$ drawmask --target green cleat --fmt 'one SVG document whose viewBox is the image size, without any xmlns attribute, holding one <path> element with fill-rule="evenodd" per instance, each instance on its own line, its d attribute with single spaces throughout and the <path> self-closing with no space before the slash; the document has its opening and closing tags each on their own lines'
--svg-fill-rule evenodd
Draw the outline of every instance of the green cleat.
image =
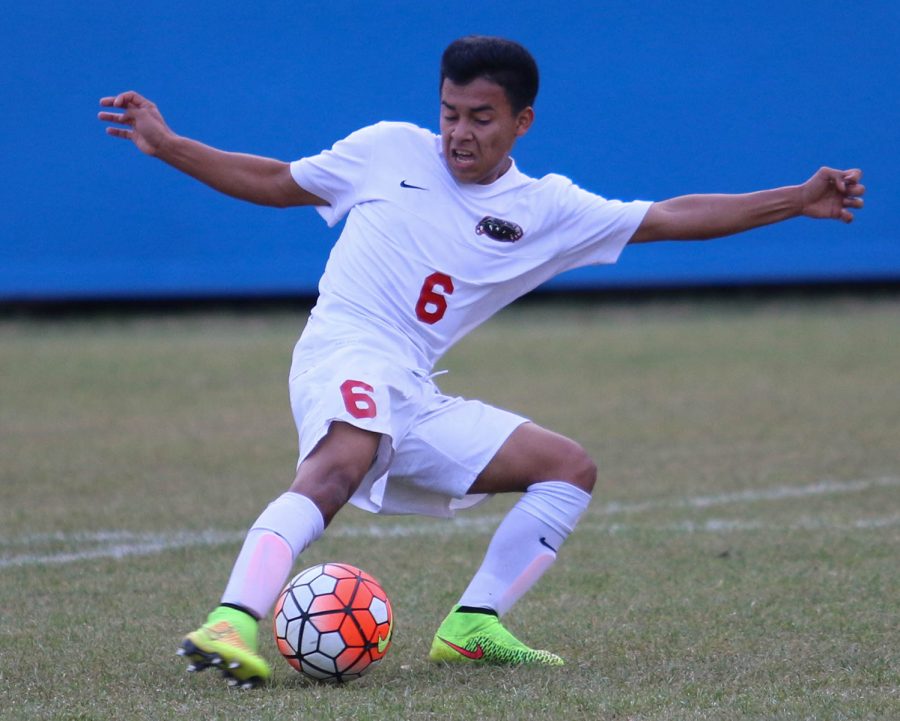
<svg viewBox="0 0 900 721">
<path fill-rule="evenodd" d="M 201 671 L 211 666 L 219 669 L 230 685 L 250 688 L 265 683 L 273 675 L 269 665 L 257 652 L 257 621 L 251 616 L 236 609 L 220 606 L 210 614 L 205 624 L 185 637 L 177 653 L 190 661 L 188 672 Z"/>
<path fill-rule="evenodd" d="M 473 612 L 459 612 L 456 606 L 441 624 L 433 640 L 429 656 L 432 661 L 457 662 L 474 662 L 511 665 L 532 664 L 559 666 L 564 665 L 563 659 L 548 651 L 531 649 L 513 636 L 500 622 L 497 615 Z"/>
</svg>

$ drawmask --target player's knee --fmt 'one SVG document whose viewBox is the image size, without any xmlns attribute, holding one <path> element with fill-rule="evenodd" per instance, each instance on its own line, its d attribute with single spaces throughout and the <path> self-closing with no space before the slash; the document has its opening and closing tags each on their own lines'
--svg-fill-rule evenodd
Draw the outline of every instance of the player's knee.
<svg viewBox="0 0 900 721">
<path fill-rule="evenodd" d="M 546 480 L 560 480 L 565 481 L 591 494 L 597 478 L 597 466 L 593 459 L 579 443 L 568 438 L 558 437 L 556 452 L 553 454 L 552 467 L 545 470 Z"/>
<path fill-rule="evenodd" d="M 314 451 L 301 462 L 290 490 L 307 496 L 317 505 L 327 524 L 348 501 L 358 488 L 374 460 L 380 438 L 377 434 L 361 430 L 343 423 L 334 423 Z"/>
<path fill-rule="evenodd" d="M 344 466 L 338 466 L 319 473 L 314 478 L 303 473 L 302 467 L 291 487 L 292 491 L 303 494 L 311 499 L 319 509 L 327 525 L 341 508 L 347 503 L 360 484 L 362 476 L 356 469 Z"/>
<path fill-rule="evenodd" d="M 360 483 L 361 477 L 354 469 L 338 468 L 323 476 L 320 483 L 323 500 L 336 511 L 348 502 Z"/>
<path fill-rule="evenodd" d="M 572 450 L 568 453 L 565 480 L 588 493 L 591 493 L 596 482 L 598 469 L 596 463 L 583 447 L 572 441 Z"/>
</svg>

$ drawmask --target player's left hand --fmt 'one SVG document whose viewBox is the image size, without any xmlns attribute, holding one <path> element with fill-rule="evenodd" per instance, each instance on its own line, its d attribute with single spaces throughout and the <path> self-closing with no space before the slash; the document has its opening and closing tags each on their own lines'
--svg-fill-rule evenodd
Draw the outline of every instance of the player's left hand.
<svg viewBox="0 0 900 721">
<path fill-rule="evenodd" d="M 853 210 L 862 208 L 865 186 L 861 183 L 862 171 L 858 169 L 840 170 L 822 167 L 807 181 L 801 187 L 803 203 L 802 214 L 809 217 L 839 219 L 848 224 L 854 217 Z"/>
<path fill-rule="evenodd" d="M 132 141 L 143 152 L 152 156 L 159 155 L 167 141 L 174 137 L 174 133 L 170 130 L 158 108 L 153 102 L 134 91 L 127 91 L 115 96 L 100 98 L 100 106 L 115 109 L 111 111 L 102 111 L 98 113 L 98 120 L 111 124 L 106 129 L 107 134 Z"/>
</svg>

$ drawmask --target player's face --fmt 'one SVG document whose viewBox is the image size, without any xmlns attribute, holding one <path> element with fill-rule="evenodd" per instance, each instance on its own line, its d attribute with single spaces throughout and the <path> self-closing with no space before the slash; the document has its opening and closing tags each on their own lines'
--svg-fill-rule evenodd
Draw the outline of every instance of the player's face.
<svg viewBox="0 0 900 721">
<path fill-rule="evenodd" d="M 483 78 L 478 78 L 465 85 L 457 85 L 448 79 L 444 80 L 441 90 L 441 131 L 444 155 L 450 172 L 460 183 L 491 184 L 510 167 L 510 152 L 517 138 L 525 134 L 533 121 L 533 110 L 529 107 L 514 115 L 503 87 Z"/>
</svg>

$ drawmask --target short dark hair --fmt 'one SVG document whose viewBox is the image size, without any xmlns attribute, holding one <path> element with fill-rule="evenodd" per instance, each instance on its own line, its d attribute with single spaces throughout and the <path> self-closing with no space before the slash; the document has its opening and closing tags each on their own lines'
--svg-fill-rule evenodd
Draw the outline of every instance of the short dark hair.
<svg viewBox="0 0 900 721">
<path fill-rule="evenodd" d="M 454 41 L 447 47 L 442 56 L 440 86 L 448 79 L 457 85 L 465 85 L 478 78 L 489 80 L 503 88 L 514 113 L 533 105 L 538 91 L 539 75 L 537 64 L 528 50 L 515 41 L 497 37 L 470 35 Z"/>
</svg>

